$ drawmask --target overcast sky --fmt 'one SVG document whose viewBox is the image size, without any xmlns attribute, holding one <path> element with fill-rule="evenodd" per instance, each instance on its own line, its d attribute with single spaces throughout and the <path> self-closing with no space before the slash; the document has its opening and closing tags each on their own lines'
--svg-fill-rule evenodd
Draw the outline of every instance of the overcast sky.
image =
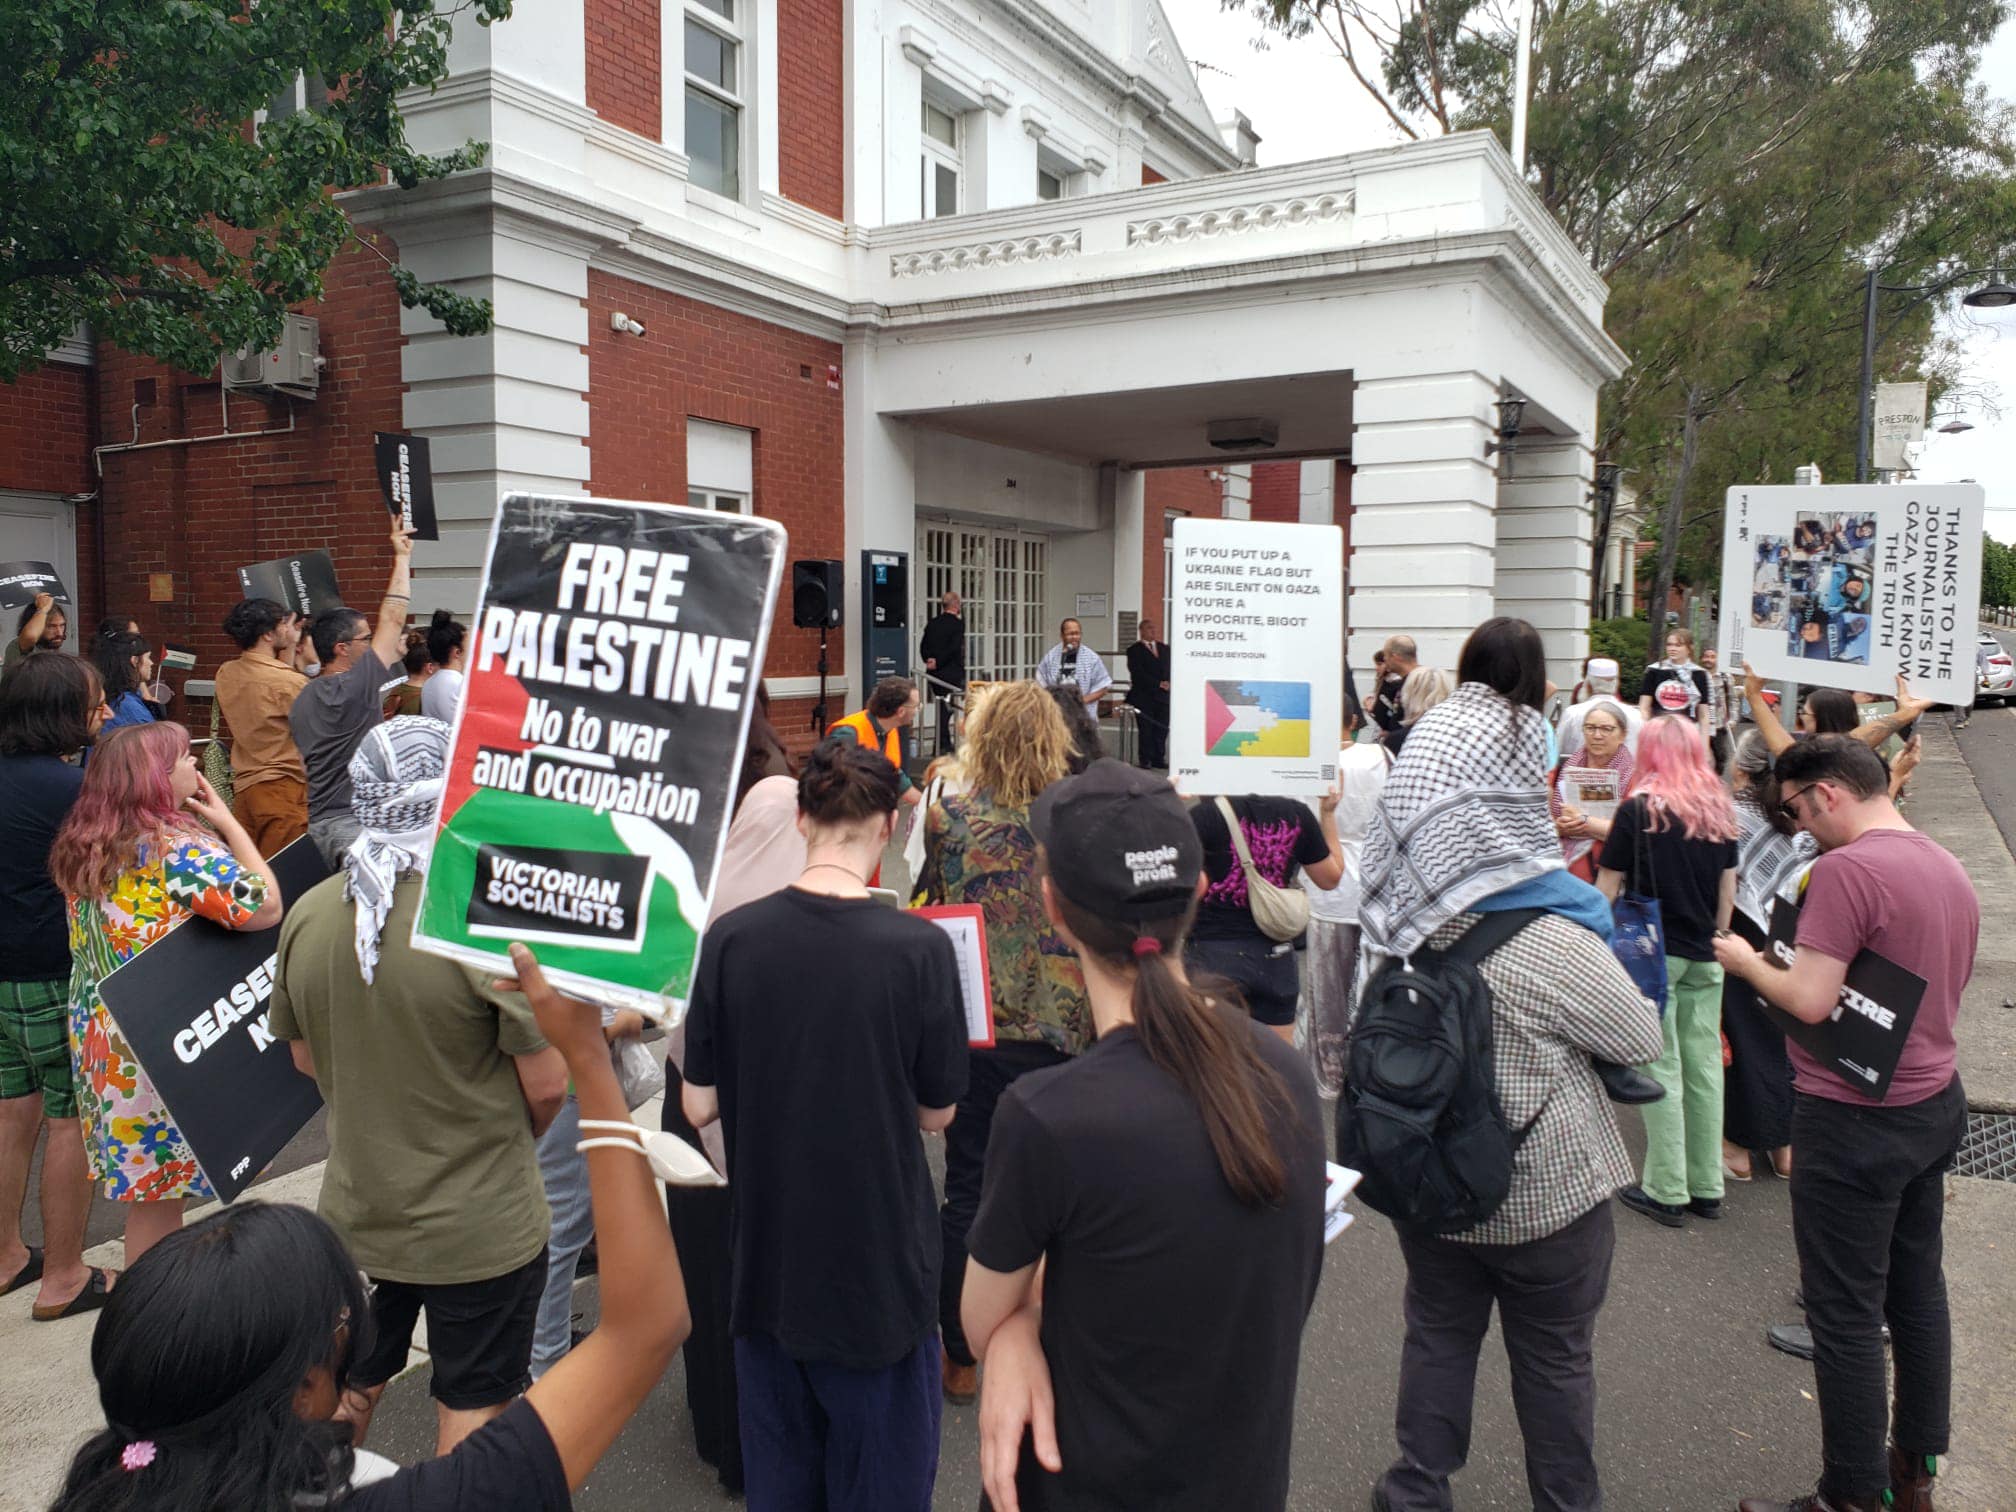
<svg viewBox="0 0 2016 1512">
<path fill-rule="evenodd" d="M 1247 15 L 1223 12 L 1218 0 L 1162 0 L 1213 109 L 1243 108 L 1260 135 L 1259 159 L 1262 164 L 1286 163 L 1395 143 L 1405 138 L 1356 84 L 1333 49 L 1320 37 L 1254 49 L 1258 26 Z M 1976 428 L 1956 437 L 1932 433 L 1922 453 L 1919 474 L 1928 481 L 1977 480 L 1987 489 L 1989 533 L 2016 544 L 2016 473 L 2006 463 L 2016 452 L 2016 307 L 2001 311 L 1958 310 L 1949 319 L 1962 342 L 1965 394 L 1947 397 L 1932 427 L 1958 416 Z M 1985 55 L 1981 77 L 2002 98 L 2016 100 L 2016 21 L 2005 27 Z"/>
</svg>

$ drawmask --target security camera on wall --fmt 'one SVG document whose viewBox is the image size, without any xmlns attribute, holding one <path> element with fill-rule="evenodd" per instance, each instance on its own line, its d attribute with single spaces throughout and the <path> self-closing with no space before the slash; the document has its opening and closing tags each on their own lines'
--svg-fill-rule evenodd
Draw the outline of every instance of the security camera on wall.
<svg viewBox="0 0 2016 1512">
<path fill-rule="evenodd" d="M 610 327 L 613 332 L 641 337 L 646 334 L 646 327 L 620 310 L 610 315 Z"/>
</svg>

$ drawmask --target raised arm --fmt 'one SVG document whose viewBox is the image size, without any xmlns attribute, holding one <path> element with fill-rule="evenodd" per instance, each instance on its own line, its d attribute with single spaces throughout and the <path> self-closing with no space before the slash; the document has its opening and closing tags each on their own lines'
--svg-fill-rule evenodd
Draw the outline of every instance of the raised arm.
<svg viewBox="0 0 2016 1512">
<path fill-rule="evenodd" d="M 570 1488 L 578 1489 L 662 1376 L 674 1352 L 690 1331 L 690 1315 L 677 1252 L 667 1227 L 652 1167 L 638 1152 L 600 1146 L 585 1152 L 600 1259 L 600 1320 L 597 1328 L 533 1384 L 526 1396 L 552 1438 Z M 524 991 L 545 1038 L 560 1052 L 573 1079 L 583 1121 L 631 1122 L 594 1006 L 560 996 L 544 978 L 532 953 L 520 944 L 510 950 L 518 978 L 499 985 Z"/>
<path fill-rule="evenodd" d="M 1853 733 L 1854 737 L 1873 748 L 1879 746 L 1891 736 L 1900 733 L 1933 707 L 1933 700 L 1915 697 L 1910 693 L 1906 678 L 1900 673 L 1897 678 L 1896 707 L 1890 714 L 1859 724 Z"/>
<path fill-rule="evenodd" d="M 38 643 L 46 626 L 47 618 L 54 601 L 52 595 L 46 592 L 35 595 L 34 611 L 23 625 L 17 637 L 17 648 L 23 652 L 31 651 Z"/>
<path fill-rule="evenodd" d="M 410 562 L 412 538 L 409 532 L 396 528 L 390 533 L 394 559 L 390 580 L 373 627 L 372 650 L 380 662 L 388 666 L 397 666 L 402 655 L 405 627 L 410 601 Z"/>
<path fill-rule="evenodd" d="M 212 826 L 246 874 L 263 878 L 265 885 L 260 905 L 247 919 L 226 926 L 243 931 L 260 931 L 275 928 L 280 924 L 284 911 L 282 892 L 265 859 L 247 832 L 208 781 L 198 773 L 198 789 L 185 803 L 186 808 Z"/>
<path fill-rule="evenodd" d="M 1746 661 L 1744 665 L 1744 694 L 1753 722 L 1764 740 L 1768 751 L 1774 759 L 1795 743 L 1791 734 L 1787 731 L 1778 715 L 1765 698 L 1765 687 L 1761 675 Z"/>
</svg>

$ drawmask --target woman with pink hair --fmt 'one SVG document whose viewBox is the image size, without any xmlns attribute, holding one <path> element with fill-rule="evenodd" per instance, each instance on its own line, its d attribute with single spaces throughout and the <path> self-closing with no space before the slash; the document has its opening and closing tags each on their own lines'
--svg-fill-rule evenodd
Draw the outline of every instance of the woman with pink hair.
<svg viewBox="0 0 2016 1512">
<path fill-rule="evenodd" d="M 179 1228 L 185 1199 L 212 1195 L 196 1159 L 99 995 L 101 980 L 193 912 L 231 929 L 264 930 L 280 923 L 283 901 L 249 835 L 200 773 L 185 727 L 154 722 L 118 730 L 97 744 L 74 806 L 51 847 L 48 872 L 67 899 L 72 957 L 69 1032 L 83 1134 L 92 1168 L 109 1198 L 126 1203 L 125 1248 L 129 1267 L 152 1244 Z"/>
<path fill-rule="evenodd" d="M 1618 1193 L 1625 1205 L 1668 1227 L 1683 1227 L 1688 1214 L 1705 1219 L 1721 1218 L 1724 1186 L 1721 1145 L 1724 1089 L 1720 1028 L 1723 972 L 1714 955 L 1714 932 L 1728 928 L 1735 896 L 1738 824 L 1730 795 L 1713 770 L 1705 740 L 1694 723 L 1660 718 L 1647 725 L 1640 736 L 1629 790 L 1599 856 L 1598 887 L 1613 900 L 1626 891 L 1658 901 L 1665 940 L 1667 992 L 1662 1011 L 1663 1050 L 1648 1070 L 1666 1088 L 1666 1097 L 1644 1108 L 1648 1144 L 1641 1184 Z"/>
</svg>

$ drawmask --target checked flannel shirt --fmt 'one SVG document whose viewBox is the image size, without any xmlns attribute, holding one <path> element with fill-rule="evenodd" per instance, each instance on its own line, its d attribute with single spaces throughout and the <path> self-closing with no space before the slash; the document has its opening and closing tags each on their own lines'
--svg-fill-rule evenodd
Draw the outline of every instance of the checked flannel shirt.
<svg viewBox="0 0 2016 1512">
<path fill-rule="evenodd" d="M 1475 1228 L 1442 1236 L 1455 1242 L 1502 1245 L 1529 1242 L 1558 1231 L 1637 1179 L 1604 1090 L 1589 1064 L 1592 1055 L 1631 1066 L 1654 1061 L 1663 1050 L 1659 1010 L 1640 993 L 1601 937 L 1561 916 L 1550 914 L 1533 921 L 1485 960 L 1480 970 L 1493 995 L 1497 1089 L 1506 1123 L 1514 1132 L 1533 1125 L 1516 1154 L 1510 1193 L 1498 1211 Z M 1437 950 L 1452 945 L 1481 915 L 1465 912 L 1441 927 L 1426 943 Z"/>
</svg>

